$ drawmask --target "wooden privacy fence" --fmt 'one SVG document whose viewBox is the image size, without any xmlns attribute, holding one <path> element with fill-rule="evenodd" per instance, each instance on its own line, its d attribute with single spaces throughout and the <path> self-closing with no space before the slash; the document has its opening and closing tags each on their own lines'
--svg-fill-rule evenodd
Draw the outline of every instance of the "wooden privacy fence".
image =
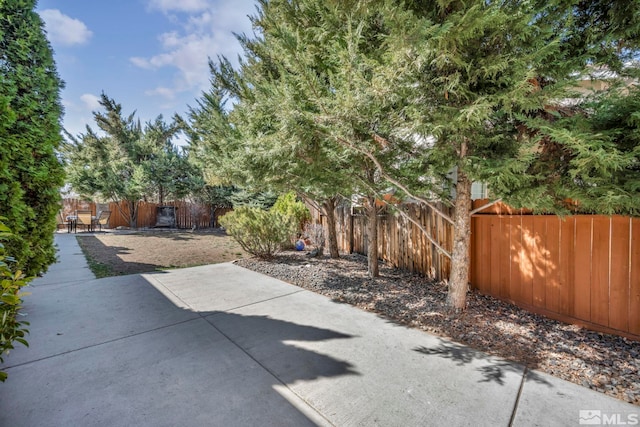
<svg viewBox="0 0 640 427">
<path fill-rule="evenodd" d="M 192 203 L 181 201 L 164 203 L 163 206 L 171 206 L 175 207 L 176 223 L 176 228 L 207 228 L 211 226 L 211 211 L 209 207 L 205 205 Z M 137 227 L 142 228 L 155 227 L 157 219 L 157 210 L 159 203 L 140 202 L 138 206 Z M 129 221 L 126 215 L 129 209 L 126 203 L 121 201 L 120 206 L 125 215 L 122 214 L 117 203 L 113 202 L 109 204 L 109 208 L 111 215 L 109 222 L 110 227 L 115 228 L 120 226 L 125 227 L 129 227 Z"/>
<path fill-rule="evenodd" d="M 561 320 L 640 339 L 640 218 L 617 216 L 576 215 L 563 218 L 552 215 L 476 215 L 472 220 L 471 268 L 470 281 L 480 292 L 510 301 L 522 307 Z"/>
<path fill-rule="evenodd" d="M 448 278 L 450 270 L 450 260 L 436 250 L 435 246 L 431 244 L 417 226 L 397 213 L 379 215 L 378 234 L 378 249 L 380 258 L 394 267 L 403 269 L 440 280 Z M 359 214 L 352 214 L 350 206 L 339 206 L 336 210 L 336 229 L 339 249 L 344 252 L 366 254 L 368 250 L 368 243 L 367 216 Z M 452 248 L 453 234 L 451 225 L 427 207 L 415 204 L 406 204 L 403 208 L 408 215 L 426 229 L 430 231 L 432 237 L 444 248 Z M 311 206 L 312 218 L 317 222 L 321 222 L 326 228 L 326 218 L 315 208 Z M 442 205 L 440 209 L 447 211 Z"/>
<path fill-rule="evenodd" d="M 502 204 L 497 204 L 472 218 L 470 254 L 471 263 L 470 282 L 479 292 L 512 302 L 526 309 L 570 323 L 580 324 L 594 329 L 640 339 L 640 218 L 617 216 L 577 215 L 562 218 L 554 215 L 532 215 L 530 211 L 512 209 Z M 450 270 L 450 260 L 438 252 L 415 225 L 395 213 L 379 217 L 379 257 L 394 266 L 438 279 L 448 279 Z M 349 207 L 338 207 L 336 211 L 336 226 L 339 249 L 345 252 L 367 253 L 367 217 L 360 215 L 353 215 Z M 453 231 L 451 225 L 425 207 L 410 204 L 404 210 L 432 234 L 438 243 L 447 250 L 452 248 Z M 311 208 L 313 219 L 326 225 L 326 220 L 315 208 Z M 486 204 L 487 200 L 476 200 L 474 209 Z"/>
<path fill-rule="evenodd" d="M 76 199 L 63 199 L 62 207 L 62 211 L 63 217 L 74 214 L 78 210 L 92 210 L 92 215 L 96 215 L 96 204 L 92 202 Z"/>
<path fill-rule="evenodd" d="M 194 227 L 199 228 L 207 228 L 213 226 L 212 217 L 212 209 L 209 205 L 186 202 L 187 201 L 176 201 L 163 204 L 163 206 L 176 206 L 176 224 L 177 228 L 190 229 Z M 109 221 L 109 228 L 124 227 L 129 227 L 129 221 L 127 216 L 122 214 L 118 204 L 126 214 L 128 211 L 127 203 L 122 201 L 118 203 L 112 202 L 98 205 L 94 202 L 90 202 L 73 199 L 65 199 L 63 202 L 63 212 L 65 216 L 71 214 L 77 210 L 82 209 L 91 210 L 94 216 L 101 210 L 111 210 L 111 215 Z M 138 210 L 137 228 L 150 228 L 156 225 L 158 203 L 140 202 Z M 218 218 L 231 210 L 229 209 L 217 209 L 214 216 Z"/>
<path fill-rule="evenodd" d="M 499 204 L 472 217 L 470 284 L 479 291 L 514 303 L 519 306 L 566 322 L 580 324 L 598 330 L 617 333 L 640 341 L 640 218 L 617 216 L 578 215 L 561 218 L 554 215 L 534 215 L 526 211 L 517 211 Z M 379 257 L 393 266 L 440 280 L 448 279 L 450 270 L 450 260 L 438 252 L 416 225 L 396 212 L 379 216 L 378 241 Z M 339 250 L 367 254 L 367 217 L 353 213 L 349 206 L 339 206 L 336 210 L 336 227 Z M 403 207 L 404 211 L 430 233 L 440 246 L 448 250 L 452 248 L 453 230 L 450 224 L 426 207 L 412 203 Z M 176 208 L 176 220 L 178 228 L 210 227 L 211 207 L 185 202 L 168 203 Z M 157 203 L 140 203 L 137 227 L 153 227 L 156 222 Z M 96 215 L 96 204 L 74 200 L 64 200 L 64 210 L 67 215 L 78 209 L 90 209 Z M 119 212 L 115 203 L 110 203 L 110 227 L 129 226 L 128 222 Z M 315 208 L 310 206 L 313 219 L 326 226 L 326 218 Z M 487 202 L 475 200 L 474 209 Z M 216 211 L 216 217 L 221 216 L 225 212 Z"/>
</svg>

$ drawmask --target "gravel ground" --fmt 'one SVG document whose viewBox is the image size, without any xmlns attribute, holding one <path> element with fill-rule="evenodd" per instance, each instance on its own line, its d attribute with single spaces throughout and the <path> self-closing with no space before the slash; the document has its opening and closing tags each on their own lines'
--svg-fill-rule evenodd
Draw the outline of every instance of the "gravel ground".
<svg viewBox="0 0 640 427">
<path fill-rule="evenodd" d="M 446 308 L 446 286 L 381 264 L 380 277 L 372 281 L 366 274 L 366 257 L 357 254 L 343 255 L 341 259 L 311 258 L 303 252 L 285 252 L 269 262 L 253 258 L 237 260 L 236 264 L 327 296 L 335 301 L 350 304 L 365 310 L 377 313 L 395 322 L 443 336 L 487 353 L 513 361 L 640 406 L 640 343 L 616 336 L 598 333 L 536 315 L 505 302 L 473 292 L 468 294 L 468 309 L 460 315 L 449 314 Z"/>
</svg>

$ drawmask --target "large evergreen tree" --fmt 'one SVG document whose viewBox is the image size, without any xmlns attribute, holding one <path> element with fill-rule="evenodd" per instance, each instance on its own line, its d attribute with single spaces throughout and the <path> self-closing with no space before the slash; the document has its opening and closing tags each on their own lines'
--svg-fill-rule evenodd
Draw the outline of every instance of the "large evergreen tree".
<svg viewBox="0 0 640 427">
<path fill-rule="evenodd" d="M 135 113 L 123 115 L 122 106 L 103 93 L 99 102 L 105 111 L 94 111 L 94 118 L 99 130 L 94 130 L 88 126 L 85 133 L 76 137 L 68 135 L 70 141 L 64 145 L 64 154 L 67 161 L 68 180 L 75 191 L 84 196 L 95 196 L 115 202 L 126 201 L 125 207 L 118 205 L 122 215 L 127 218 L 131 227 L 136 228 L 138 208 L 141 201 L 156 201 L 161 203 L 168 199 L 182 198 L 192 191 L 194 182 L 202 181 L 200 171 L 187 161 L 186 157 L 176 149 L 171 141 L 181 129 L 175 120 L 168 124 L 164 122 L 161 116 L 143 126 L 135 117 Z"/>
<path fill-rule="evenodd" d="M 635 184 L 626 177 L 637 172 L 637 150 L 620 144 L 611 128 L 595 134 L 591 119 L 600 117 L 602 127 L 613 123 L 592 112 L 607 104 L 595 103 L 584 109 L 576 89 L 577 76 L 586 76 L 598 66 L 623 74 L 632 69 L 624 66 L 628 59 L 637 58 L 638 0 L 629 7 L 617 2 L 610 8 L 603 0 L 514 1 L 428 1 L 372 0 L 364 1 L 262 0 L 254 21 L 255 39 L 240 38 L 248 52 L 238 78 L 223 61 L 222 86 L 237 91 L 242 102 L 233 107 L 233 132 L 240 132 L 234 143 L 250 160 L 246 168 L 263 168 L 265 177 L 281 176 L 283 164 L 273 160 L 288 149 L 301 155 L 313 154 L 313 141 L 330 142 L 329 151 L 347 154 L 348 167 L 333 173 L 345 173 L 352 181 L 354 190 L 366 195 L 374 207 L 376 194 L 390 185 L 433 208 L 433 199 L 454 205 L 454 216 L 442 215 L 454 225 L 454 240 L 448 302 L 455 311 L 465 309 L 468 284 L 472 181 L 486 181 L 495 195 L 514 205 L 549 211 L 562 210 L 567 197 L 605 213 L 635 202 L 626 194 Z M 311 155 L 310 170 L 324 158 Z M 375 226 L 375 213 L 370 211 L 370 224 Z"/>
<path fill-rule="evenodd" d="M 1 0 L 0 5 L 0 216 L 6 217 L 5 224 L 13 230 L 14 235 L 6 244 L 7 252 L 17 259 L 19 268 L 29 275 L 41 274 L 55 259 L 55 250 L 53 244 L 53 233 L 56 227 L 56 215 L 60 207 L 59 189 L 63 183 L 63 168 L 55 153 L 62 140 L 60 123 L 62 111 L 59 94 L 63 84 L 57 74 L 51 48 L 45 36 L 42 21 L 35 11 L 36 0 Z"/>
</svg>

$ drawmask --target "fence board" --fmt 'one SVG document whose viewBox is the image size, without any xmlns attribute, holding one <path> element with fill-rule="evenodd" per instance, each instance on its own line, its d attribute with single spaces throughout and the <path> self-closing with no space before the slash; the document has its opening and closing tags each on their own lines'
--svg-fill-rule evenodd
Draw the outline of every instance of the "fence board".
<svg viewBox="0 0 640 427">
<path fill-rule="evenodd" d="M 535 307 L 544 307 L 546 302 L 546 275 L 548 252 L 546 247 L 547 239 L 547 216 L 531 216 L 532 225 L 533 229 L 533 233 L 531 241 L 530 258 L 532 269 L 532 280 L 531 284 L 532 290 L 532 302 Z"/>
<path fill-rule="evenodd" d="M 629 290 L 630 294 L 629 303 L 629 332 L 640 335 L 640 218 L 632 218 L 631 231 L 632 241 L 631 250 L 630 265 L 631 269 Z"/>
<path fill-rule="evenodd" d="M 609 326 L 615 329 L 624 330 L 628 330 L 629 326 L 628 319 L 629 321 L 628 302 L 630 297 L 629 293 L 630 277 L 630 218 L 618 217 L 613 217 L 611 224 L 610 287 L 609 292 Z"/>
<path fill-rule="evenodd" d="M 522 243 L 522 216 L 515 216 L 510 218 L 511 238 L 511 256 L 508 258 L 512 266 L 510 274 L 510 296 L 515 301 L 521 301 L 522 299 L 521 285 L 522 281 L 522 263 L 521 259 L 523 250 Z"/>
<path fill-rule="evenodd" d="M 489 287 L 492 294 L 501 295 L 500 287 L 501 277 L 501 266 L 502 262 L 501 239 L 502 234 L 501 225 L 501 220 L 500 216 L 496 215 L 490 217 L 488 238 L 489 246 L 489 250 L 488 254 L 490 254 L 488 262 L 489 268 Z"/>
<path fill-rule="evenodd" d="M 560 225 L 560 259 L 559 263 L 560 269 L 559 275 L 560 297 L 558 312 L 567 314 L 571 316 L 575 315 L 575 306 L 573 298 L 575 290 L 575 238 L 576 234 L 575 229 L 575 217 L 563 218 Z"/>
<path fill-rule="evenodd" d="M 510 262 L 505 262 L 505 259 L 508 260 L 510 255 L 511 245 L 511 224 L 509 218 L 503 216 L 501 219 L 501 235 L 500 244 L 501 250 L 500 277 L 500 296 L 503 298 L 510 298 L 510 286 L 511 264 Z"/>
<path fill-rule="evenodd" d="M 574 315 L 578 318 L 587 320 L 591 320 L 591 261 L 592 239 L 592 217 L 576 217 L 576 234 L 575 238 L 576 250 L 574 272 L 576 292 L 574 294 Z"/>
<path fill-rule="evenodd" d="M 608 217 L 594 216 L 593 221 L 592 261 L 591 262 L 592 267 L 591 278 L 591 316 L 590 321 L 599 324 L 609 326 L 609 282 L 610 260 L 610 220 Z"/>
<path fill-rule="evenodd" d="M 545 244 L 547 251 L 545 255 L 545 275 L 544 279 L 545 287 L 545 298 L 546 306 L 550 311 L 559 312 L 561 299 L 560 294 L 560 248 L 561 244 L 560 225 L 560 219 L 555 216 L 546 216 L 546 239 Z"/>
</svg>

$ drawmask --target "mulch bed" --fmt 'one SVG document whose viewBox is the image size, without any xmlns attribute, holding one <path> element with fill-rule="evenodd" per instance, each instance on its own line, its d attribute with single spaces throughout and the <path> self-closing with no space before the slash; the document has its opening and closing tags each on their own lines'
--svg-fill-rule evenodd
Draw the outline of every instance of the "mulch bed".
<svg viewBox="0 0 640 427">
<path fill-rule="evenodd" d="M 345 255 L 336 260 L 325 257 L 311 258 L 303 252 L 286 252 L 269 261 L 252 258 L 234 261 L 238 265 L 268 275 L 329 297 L 334 301 L 351 304 L 365 310 L 377 313 L 394 322 L 449 338 L 455 341 L 496 356 L 518 363 L 640 406 L 640 343 L 613 335 L 598 333 L 530 313 L 513 305 L 473 291 L 468 293 L 468 309 L 459 315 L 450 313 L 446 306 L 447 285 L 380 264 L 380 277 L 373 280 L 366 275 L 366 257 L 357 254 Z"/>
</svg>

